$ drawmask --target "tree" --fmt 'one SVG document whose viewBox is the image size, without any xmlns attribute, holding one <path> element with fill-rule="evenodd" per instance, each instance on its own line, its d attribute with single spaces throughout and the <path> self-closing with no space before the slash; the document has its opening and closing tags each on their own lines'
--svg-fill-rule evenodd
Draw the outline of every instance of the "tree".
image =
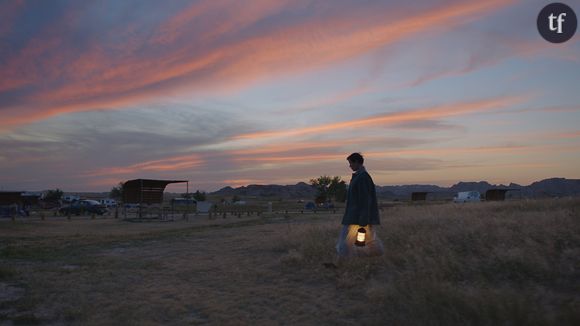
<svg viewBox="0 0 580 326">
<path fill-rule="evenodd" d="M 122 182 L 121 181 L 118 185 L 118 186 L 112 188 L 109 194 L 109 197 L 114 199 L 119 200 L 123 198 L 123 187 L 124 183 Z"/>
<path fill-rule="evenodd" d="M 329 188 L 329 192 L 333 195 L 334 199 L 338 202 L 346 202 L 347 192 L 346 182 L 342 180 L 340 180 L 340 177 L 334 177 Z"/>
<path fill-rule="evenodd" d="M 57 188 L 58 189 L 52 190 L 48 190 L 44 195 L 43 199 L 47 202 L 58 202 L 62 197 L 64 193 L 63 192 L 63 191 Z"/>
<path fill-rule="evenodd" d="M 329 189 L 332 179 L 330 176 L 323 175 L 315 179 L 311 179 L 310 182 L 312 186 L 316 188 L 317 192 L 317 194 L 315 200 L 317 203 L 321 203 L 326 202 L 329 197 L 329 192 L 328 194 Z"/>
<path fill-rule="evenodd" d="M 205 192 L 201 192 L 198 190 L 193 194 L 193 198 L 197 201 L 205 201 L 206 199 L 206 194 Z"/>
<path fill-rule="evenodd" d="M 318 192 L 316 198 L 316 203 L 323 203 L 329 200 L 333 199 L 340 202 L 344 202 L 346 199 L 346 183 L 340 179 L 342 178 L 338 176 L 331 177 L 324 175 L 314 179 L 310 180 L 311 185 L 315 187 Z"/>
</svg>

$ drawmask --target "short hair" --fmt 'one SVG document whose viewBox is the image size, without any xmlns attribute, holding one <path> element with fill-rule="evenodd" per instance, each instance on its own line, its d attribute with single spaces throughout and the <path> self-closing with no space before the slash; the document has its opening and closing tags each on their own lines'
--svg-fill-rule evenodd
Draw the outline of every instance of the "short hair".
<svg viewBox="0 0 580 326">
<path fill-rule="evenodd" d="M 347 157 L 348 162 L 357 162 L 361 164 L 365 163 L 364 162 L 364 159 L 362 155 L 360 153 L 356 152 L 351 154 Z"/>
</svg>

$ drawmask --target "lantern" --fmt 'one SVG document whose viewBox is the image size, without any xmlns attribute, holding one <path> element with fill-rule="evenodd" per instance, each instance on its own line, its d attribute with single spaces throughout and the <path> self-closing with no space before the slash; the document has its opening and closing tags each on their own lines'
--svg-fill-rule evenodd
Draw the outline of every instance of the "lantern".
<svg viewBox="0 0 580 326">
<path fill-rule="evenodd" d="M 365 246 L 366 230 L 362 227 L 360 227 L 357 232 L 357 238 L 355 242 L 355 245 L 360 246 Z"/>
</svg>

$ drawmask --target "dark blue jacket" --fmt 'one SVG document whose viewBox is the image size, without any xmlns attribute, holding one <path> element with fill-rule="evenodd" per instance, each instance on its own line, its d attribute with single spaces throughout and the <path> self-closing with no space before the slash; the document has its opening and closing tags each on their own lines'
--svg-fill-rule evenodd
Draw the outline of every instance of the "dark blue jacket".
<svg viewBox="0 0 580 326">
<path fill-rule="evenodd" d="M 380 224 L 380 220 L 375 185 L 371 177 L 363 167 L 363 170 L 357 173 L 353 173 L 348 190 L 346 207 L 342 222 L 343 225 L 352 225 L 352 224 L 364 226 L 368 224 L 375 225 Z"/>
</svg>

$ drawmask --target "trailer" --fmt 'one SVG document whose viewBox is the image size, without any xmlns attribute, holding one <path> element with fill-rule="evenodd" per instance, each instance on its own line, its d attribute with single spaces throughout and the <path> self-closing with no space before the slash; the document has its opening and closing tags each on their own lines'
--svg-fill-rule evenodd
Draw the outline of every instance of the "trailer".
<svg viewBox="0 0 580 326">
<path fill-rule="evenodd" d="M 466 191 L 464 192 L 458 192 L 456 196 L 452 200 L 456 203 L 477 202 L 481 202 L 481 194 L 477 191 Z"/>
</svg>

